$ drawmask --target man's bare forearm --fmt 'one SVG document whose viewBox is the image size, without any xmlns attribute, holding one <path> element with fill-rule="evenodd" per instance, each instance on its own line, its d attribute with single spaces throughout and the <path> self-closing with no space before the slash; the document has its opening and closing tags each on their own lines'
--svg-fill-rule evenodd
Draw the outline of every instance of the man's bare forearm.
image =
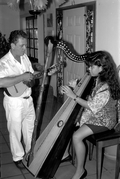
<svg viewBox="0 0 120 179">
<path fill-rule="evenodd" d="M 14 85 L 22 81 L 23 81 L 23 76 L 21 75 L 13 77 L 8 77 L 0 78 L 0 88 L 6 88 Z"/>
</svg>

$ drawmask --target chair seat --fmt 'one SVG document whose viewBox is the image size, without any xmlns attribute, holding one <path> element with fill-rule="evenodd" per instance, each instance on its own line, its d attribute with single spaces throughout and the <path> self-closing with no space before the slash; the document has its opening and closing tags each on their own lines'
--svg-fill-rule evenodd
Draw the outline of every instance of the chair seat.
<svg viewBox="0 0 120 179">
<path fill-rule="evenodd" d="M 90 135 L 92 136 L 87 137 L 87 140 L 91 141 L 93 143 L 103 141 L 109 140 L 110 138 L 110 140 L 118 137 L 119 139 L 120 135 L 120 132 L 116 132 L 113 128 L 112 130 L 110 130 L 96 134 Z"/>
<path fill-rule="evenodd" d="M 103 158 L 104 154 L 103 156 L 104 150 L 102 150 L 106 147 L 110 146 L 117 145 L 116 159 L 115 174 L 115 179 L 118 179 L 119 175 L 120 167 L 120 132 L 116 132 L 113 128 L 112 130 L 110 130 L 96 134 L 94 134 L 86 138 L 89 142 L 89 160 L 92 160 L 93 148 L 94 145 L 96 145 L 96 172 L 97 170 L 96 174 L 96 178 L 99 179 L 101 179 L 102 172 Z"/>
<path fill-rule="evenodd" d="M 94 145 L 96 145 L 96 177 L 97 179 L 101 179 L 102 173 L 103 158 L 104 154 L 103 156 L 104 150 L 102 150 L 106 147 L 110 146 L 117 145 L 116 161 L 115 172 L 115 179 L 118 179 L 119 175 L 120 167 L 120 130 L 118 130 L 113 129 L 111 130 L 110 130 L 103 132 L 95 134 L 90 135 L 90 136 L 84 139 L 89 141 L 89 149 L 88 147 L 89 155 L 89 160 L 92 160 L 93 148 Z M 74 149 L 72 146 L 72 160 L 73 166 L 75 163 L 75 156 Z M 75 131 L 80 127 L 78 126 L 76 126 L 75 129 Z M 119 128 L 120 129 L 120 125 Z"/>
</svg>

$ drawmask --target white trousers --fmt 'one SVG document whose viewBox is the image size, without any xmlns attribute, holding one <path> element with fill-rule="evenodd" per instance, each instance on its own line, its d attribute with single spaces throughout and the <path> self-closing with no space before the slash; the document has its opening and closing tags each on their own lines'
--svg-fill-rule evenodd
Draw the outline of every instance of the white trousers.
<svg viewBox="0 0 120 179">
<path fill-rule="evenodd" d="M 9 133 L 9 137 L 11 150 L 13 158 L 13 162 L 14 161 L 22 160 L 25 153 L 26 153 L 30 150 L 31 146 L 32 132 L 33 134 L 35 115 L 35 111 L 34 109 L 32 97 L 27 98 L 29 99 L 19 98 L 14 98 L 5 96 L 4 99 L 3 104 L 5 109 L 7 122 L 7 126 Z M 22 134 L 25 146 L 25 150 L 24 150 L 21 140 Z"/>
</svg>

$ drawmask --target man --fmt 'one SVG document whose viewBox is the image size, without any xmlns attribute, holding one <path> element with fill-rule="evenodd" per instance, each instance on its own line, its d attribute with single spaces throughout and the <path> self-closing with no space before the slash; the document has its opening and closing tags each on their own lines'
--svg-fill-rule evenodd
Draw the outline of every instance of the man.
<svg viewBox="0 0 120 179">
<path fill-rule="evenodd" d="M 31 142 L 34 125 L 35 116 L 35 112 L 31 95 L 31 88 L 27 86 L 24 82 L 31 82 L 34 76 L 34 74 L 33 76 L 34 71 L 28 57 L 25 53 L 26 52 L 27 40 L 27 34 L 21 30 L 16 30 L 11 32 L 9 39 L 10 49 L 8 53 L 3 57 L 1 58 L 0 63 L 0 87 L 5 88 L 4 95 L 3 103 L 5 110 L 7 122 L 7 126 L 9 133 L 10 146 L 14 163 L 16 164 L 16 166 L 22 169 L 24 167 L 22 164 L 22 160 L 24 155 L 30 150 L 31 146 Z M 21 137 L 23 137 L 24 142 L 25 146 L 25 151 L 21 141 Z M 22 92 L 19 92 L 19 87 L 17 90 L 17 85 L 23 85 L 21 88 Z M 15 97 L 11 96 L 10 91 L 16 92 Z"/>
</svg>

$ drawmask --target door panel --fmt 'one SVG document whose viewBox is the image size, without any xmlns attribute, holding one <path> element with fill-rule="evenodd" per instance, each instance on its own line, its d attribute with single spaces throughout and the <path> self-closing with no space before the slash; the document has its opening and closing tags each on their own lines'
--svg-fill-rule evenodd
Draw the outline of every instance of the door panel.
<svg viewBox="0 0 120 179">
<path fill-rule="evenodd" d="M 86 36 L 85 38 L 86 31 L 85 26 L 86 28 L 85 21 L 85 15 L 84 17 L 86 7 L 79 7 L 81 8 L 77 8 L 63 11 L 63 38 L 64 40 L 69 42 L 73 44 L 74 49 L 80 54 L 84 54 L 85 53 L 86 45 Z M 66 85 L 72 79 L 78 78 L 82 78 L 84 76 L 85 72 L 85 65 L 82 61 L 82 63 L 77 63 L 72 61 L 67 58 L 67 65 L 65 69 L 64 70 L 64 84 Z"/>
</svg>

